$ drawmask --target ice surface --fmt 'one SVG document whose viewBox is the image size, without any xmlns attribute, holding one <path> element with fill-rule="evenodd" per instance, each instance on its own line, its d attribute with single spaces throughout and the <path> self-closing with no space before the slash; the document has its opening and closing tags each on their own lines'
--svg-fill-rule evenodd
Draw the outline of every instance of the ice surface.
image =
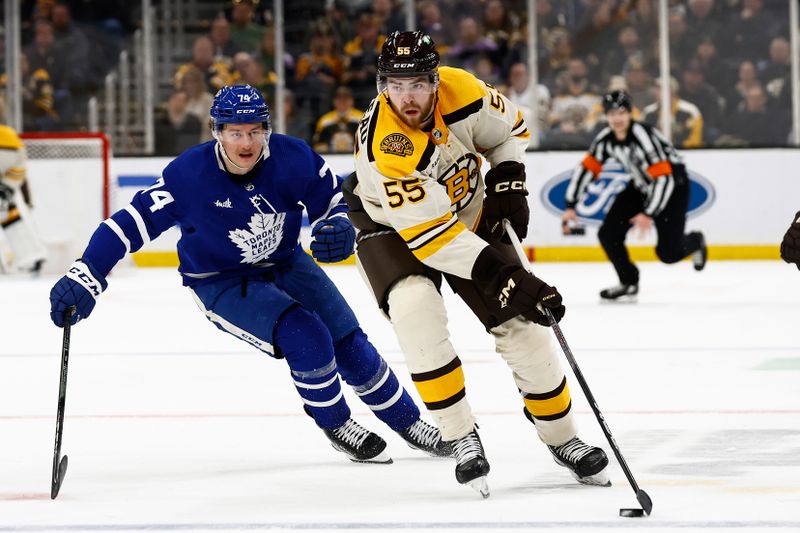
<svg viewBox="0 0 800 533">
<path fill-rule="evenodd" d="M 656 531 L 800 531 L 800 272 L 780 262 L 712 262 L 699 274 L 686 261 L 676 266 L 643 263 L 638 304 L 599 304 L 597 290 L 616 281 L 608 263 L 534 264 L 535 273 L 561 290 L 568 309 L 562 328 L 635 477 L 654 500 L 654 514 L 648 518 L 620 518 L 617 510 L 637 504 L 621 470 L 612 458 L 612 488 L 578 486 L 551 458 L 521 413 L 522 406 L 507 367 L 494 352 L 490 338 L 458 299 L 447 293 L 452 340 L 465 365 L 468 397 L 476 414 L 491 466 L 489 500 L 454 482 L 453 460 L 428 458 L 410 449 L 349 393 L 348 400 L 358 421 L 381 434 L 388 442 L 394 465 L 358 465 L 337 454 L 303 411 L 284 362 L 270 359 L 206 322 L 172 269 L 121 270 L 113 275 L 91 318 L 73 329 L 62 455 L 69 455 L 69 469 L 57 501 L 49 500 L 61 334 L 49 321 L 48 292 L 56 277 L 0 279 L 0 531 L 288 531 L 397 530 L 406 531 L 609 530 L 639 528 Z M 409 388 L 411 383 L 390 326 L 376 310 L 354 267 L 328 267 L 327 271 L 351 302 L 367 333 Z M 582 438 L 610 450 L 571 372 L 567 370 Z"/>
</svg>

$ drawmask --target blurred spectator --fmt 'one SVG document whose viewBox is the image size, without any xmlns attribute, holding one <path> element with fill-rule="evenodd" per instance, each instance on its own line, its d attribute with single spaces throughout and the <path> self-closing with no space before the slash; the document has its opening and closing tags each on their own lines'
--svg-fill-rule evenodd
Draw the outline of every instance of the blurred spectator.
<svg viewBox="0 0 800 533">
<path fill-rule="evenodd" d="M 694 52 L 695 42 L 695 38 L 688 33 L 688 27 L 685 12 L 682 6 L 679 8 L 674 8 L 669 11 L 668 20 L 668 26 L 670 53 L 671 70 L 676 71 L 690 59 Z"/>
<path fill-rule="evenodd" d="M 635 108 L 642 109 L 655 101 L 655 92 L 653 88 L 652 77 L 643 58 L 643 54 L 636 53 L 630 56 L 623 67 L 623 73 L 628 92 L 632 99 Z"/>
<path fill-rule="evenodd" d="M 472 72 L 481 80 L 490 85 L 497 87 L 505 84 L 504 80 L 501 79 L 500 74 L 500 70 L 491 60 L 487 55 L 481 55 L 476 58 Z"/>
<path fill-rule="evenodd" d="M 331 95 L 334 87 L 338 84 L 344 70 L 344 63 L 342 58 L 336 51 L 336 43 L 334 37 L 326 27 L 318 27 L 312 36 L 308 52 L 304 53 L 298 58 L 295 77 L 297 82 L 295 88 L 298 105 L 307 107 L 314 120 L 331 107 Z"/>
<path fill-rule="evenodd" d="M 325 14 L 324 22 L 331 30 L 338 43 L 347 43 L 356 37 L 356 31 L 351 20 L 351 12 L 347 0 L 330 0 L 326 2 L 327 6 Z"/>
<path fill-rule="evenodd" d="M 727 89 L 733 82 L 733 78 L 730 72 L 730 67 L 726 65 L 718 55 L 717 51 L 717 47 L 712 38 L 707 36 L 701 38 L 696 48 L 695 57 L 704 73 L 705 80 L 724 96 L 727 94 Z M 726 107 L 730 107 L 730 103 L 726 100 Z"/>
<path fill-rule="evenodd" d="M 771 99 L 777 107 L 789 111 L 791 104 L 790 86 L 791 72 L 791 58 L 790 45 L 787 39 L 779 35 L 771 40 L 769 52 L 769 61 L 764 64 L 761 70 L 759 77 L 763 80 L 765 89 Z"/>
<path fill-rule="evenodd" d="M 264 71 L 270 80 L 274 80 L 273 83 L 277 82 L 277 75 L 275 71 L 275 36 L 273 27 L 267 27 L 263 35 L 261 43 L 256 58 L 261 64 Z M 285 50 L 283 63 L 285 76 L 288 83 L 292 83 L 295 76 L 295 61 L 291 54 Z"/>
<path fill-rule="evenodd" d="M 544 137 L 541 144 L 541 148 L 546 149 L 582 149 L 591 143 L 593 136 L 586 128 L 587 116 L 587 111 L 582 105 L 573 105 L 564 110 L 562 119 L 556 127 L 548 131 Z"/>
<path fill-rule="evenodd" d="M 741 11 L 734 15 L 730 23 L 726 25 L 723 40 L 724 51 L 730 56 L 741 60 L 745 59 L 756 61 L 767 54 L 770 39 L 777 33 L 778 24 L 772 13 L 764 9 L 763 0 L 741 0 Z"/>
<path fill-rule="evenodd" d="M 376 16 L 380 24 L 380 34 L 388 35 L 395 30 L 401 31 L 405 30 L 405 17 L 402 9 L 395 8 L 392 0 L 372 0 L 371 7 L 371 13 Z"/>
<path fill-rule="evenodd" d="M 447 47 L 454 42 L 453 26 L 448 22 L 443 20 L 442 12 L 437 0 L 423 0 L 418 7 L 420 18 L 418 25 L 420 29 L 432 37 L 437 46 L 437 50 L 442 54 L 442 47 Z"/>
<path fill-rule="evenodd" d="M 746 91 L 743 108 L 738 110 L 732 115 L 728 129 L 730 135 L 746 142 L 748 146 L 757 147 L 762 146 L 782 146 L 787 144 L 790 127 L 790 121 L 785 113 L 776 113 L 769 110 L 767 105 L 768 101 L 767 94 L 760 85 L 750 86 Z"/>
<path fill-rule="evenodd" d="M 55 46 L 55 37 L 52 23 L 48 20 L 37 20 L 34 26 L 34 41 L 25 49 L 32 71 L 42 68 L 48 72 L 55 90 L 68 90 L 68 73 L 71 65 L 66 50 L 60 47 Z"/>
<path fill-rule="evenodd" d="M 284 109 L 286 124 L 286 134 L 304 140 L 308 142 L 310 138 L 310 128 L 311 120 L 307 110 L 300 108 L 296 105 L 296 101 L 294 93 L 290 89 L 285 89 L 284 94 Z"/>
<path fill-rule="evenodd" d="M 739 65 L 738 74 L 738 79 L 730 89 L 726 97 L 727 109 L 730 112 L 743 108 L 747 92 L 754 87 L 761 87 L 761 83 L 758 77 L 756 69 L 752 61 L 746 60 Z"/>
<path fill-rule="evenodd" d="M 31 71 L 28 59 L 24 53 L 20 57 L 21 85 L 23 129 L 27 131 L 56 131 L 61 129 L 59 116 L 54 107 L 54 93 L 48 72 L 41 68 Z M 1 83 L 5 87 L 5 74 Z"/>
<path fill-rule="evenodd" d="M 682 98 L 695 104 L 699 109 L 703 117 L 704 127 L 704 145 L 712 144 L 720 134 L 721 120 L 725 102 L 716 89 L 705 81 L 705 75 L 697 59 L 692 59 L 682 72 L 682 82 L 680 92 Z"/>
<path fill-rule="evenodd" d="M 530 83 L 527 64 L 519 62 L 512 65 L 509 74 L 509 86 L 505 95 L 518 107 L 527 123 L 529 130 L 533 131 L 531 105 L 535 101 L 537 105 L 537 119 L 539 135 L 547 129 L 551 95 L 546 86 L 539 84 L 536 89 L 534 101 L 534 90 Z"/>
<path fill-rule="evenodd" d="M 186 92 L 188 100 L 187 105 L 187 113 L 194 115 L 203 125 L 207 121 L 209 110 L 213 102 L 213 96 L 208 92 L 203 75 L 196 67 L 190 66 L 184 73 L 182 77 L 180 86 L 178 88 Z M 203 126 L 200 141 L 203 142 L 211 139 L 211 129 Z"/>
<path fill-rule="evenodd" d="M 68 62 L 70 69 L 67 73 L 67 86 L 73 92 L 99 86 L 99 80 L 90 79 L 89 64 L 89 43 L 86 36 L 73 22 L 70 9 L 65 2 L 58 2 L 53 7 L 51 17 L 55 46 L 66 51 L 68 55 Z"/>
<path fill-rule="evenodd" d="M 622 73 L 628 58 L 637 53 L 641 55 L 639 34 L 636 28 L 632 25 L 625 25 L 620 30 L 617 37 L 617 46 L 608 51 L 604 56 L 602 70 L 605 78 Z"/>
<path fill-rule="evenodd" d="M 259 0 L 233 0 L 233 5 L 231 13 L 232 24 L 230 28 L 231 38 L 240 50 L 255 54 L 261 43 L 264 31 L 264 27 L 254 22 L 256 6 Z"/>
<path fill-rule="evenodd" d="M 485 35 L 497 45 L 497 53 L 494 61 L 498 66 L 503 64 L 502 58 L 506 56 L 508 52 L 510 43 L 519 37 L 520 19 L 515 13 L 509 11 L 501 0 L 488 0 L 485 5 L 483 16 L 483 31 Z"/>
<path fill-rule="evenodd" d="M 480 55 L 489 55 L 494 61 L 498 47 L 496 43 L 483 35 L 480 26 L 474 18 L 470 17 L 464 17 L 459 22 L 459 35 L 457 40 L 447 51 L 450 65 L 474 71 L 474 65 Z"/>
<path fill-rule="evenodd" d="M 677 81 L 671 77 L 670 82 L 670 95 L 672 124 L 672 142 L 676 147 L 687 148 L 698 148 L 703 146 L 703 117 L 696 105 L 680 98 L 678 94 L 679 88 Z M 661 131 L 665 131 L 661 119 L 661 95 L 660 84 L 656 83 L 655 88 L 656 102 L 645 107 L 642 111 L 642 122 L 655 127 Z"/>
<path fill-rule="evenodd" d="M 693 49 L 696 49 L 702 38 L 708 37 L 715 41 L 719 40 L 724 24 L 724 20 L 721 11 L 715 8 L 714 0 L 688 0 L 687 4 L 688 10 L 686 15 L 687 33 L 693 41 Z"/>
<path fill-rule="evenodd" d="M 334 109 L 323 115 L 317 122 L 313 139 L 313 148 L 320 153 L 352 153 L 354 149 L 354 136 L 360 120 L 363 116 L 364 112 L 354 108 L 353 92 L 348 87 L 339 87 L 336 91 L 333 101 Z"/>
<path fill-rule="evenodd" d="M 587 69 L 584 61 L 576 58 L 569 61 L 567 70 L 560 74 L 556 83 L 557 93 L 553 101 L 549 119 L 551 126 L 555 126 L 564 120 L 568 109 L 574 107 L 579 107 L 585 110 L 584 116 L 588 116 L 593 107 L 600 102 L 600 96 L 590 85 L 587 73 Z"/>
<path fill-rule="evenodd" d="M 219 16 L 211 22 L 209 33 L 209 37 L 213 45 L 214 50 L 213 53 L 215 63 L 224 63 L 228 65 L 232 65 L 232 59 L 236 53 L 241 50 L 232 40 L 231 36 L 230 25 L 226 18 Z"/>
<path fill-rule="evenodd" d="M 188 94 L 183 89 L 176 89 L 170 96 L 167 102 L 157 110 L 155 122 L 155 143 L 156 155 L 166 156 L 178 154 L 200 142 L 202 124 L 196 116 L 188 112 Z"/>
<path fill-rule="evenodd" d="M 245 52 L 240 52 L 237 56 L 239 60 L 237 69 L 239 74 L 236 84 L 246 84 L 259 90 L 267 102 L 271 103 L 275 101 L 275 94 L 276 88 L 274 79 L 270 79 L 264 72 L 262 65 L 251 56 Z"/>
<path fill-rule="evenodd" d="M 224 63 L 214 61 L 214 46 L 210 38 L 206 36 L 200 36 L 195 41 L 192 50 L 192 61 L 178 67 L 174 79 L 174 86 L 179 88 L 184 73 L 191 67 L 197 68 L 204 76 L 207 89 L 210 93 L 215 93 L 224 86 L 232 83 L 233 77 L 228 66 Z"/>
<path fill-rule="evenodd" d="M 548 53 L 544 61 L 540 63 L 539 77 L 542 83 L 546 85 L 551 92 L 555 91 L 556 79 L 562 72 L 566 70 L 568 63 L 571 58 L 573 53 L 570 36 L 566 29 L 559 28 L 552 31 L 549 36 L 549 40 L 544 41 L 544 48 Z"/>
<path fill-rule="evenodd" d="M 355 105 L 360 109 L 365 109 L 376 93 L 376 61 L 387 36 L 379 35 L 379 21 L 375 16 L 365 12 L 360 17 L 357 24 L 357 36 L 344 46 L 344 55 L 346 67 L 340 80 L 352 89 L 355 100 Z"/>
</svg>

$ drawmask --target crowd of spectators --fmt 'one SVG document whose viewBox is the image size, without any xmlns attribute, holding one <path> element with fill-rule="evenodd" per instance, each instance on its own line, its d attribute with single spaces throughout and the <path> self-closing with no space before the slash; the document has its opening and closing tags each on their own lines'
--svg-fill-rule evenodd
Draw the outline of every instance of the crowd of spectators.
<svg viewBox="0 0 800 533">
<path fill-rule="evenodd" d="M 520 107 L 530 124 L 535 104 L 538 140 L 543 149 L 584 148 L 604 122 L 599 98 L 607 90 L 624 88 L 632 95 L 637 119 L 661 126 L 657 0 L 537 0 L 538 87 L 531 87 L 528 65 L 526 0 L 415 0 L 417 26 L 432 36 L 442 56 L 442 64 L 466 68 L 504 93 Z M 791 91 L 788 4 L 775 0 L 669 0 L 671 130 L 675 144 L 682 148 L 728 146 L 777 146 L 789 144 L 791 121 Z M 346 152 L 352 150 L 352 131 L 375 92 L 375 59 L 388 33 L 405 27 L 403 0 L 297 0 L 284 3 L 286 98 L 281 104 L 286 112 L 288 133 L 306 140 L 322 152 Z M 122 0 L 25 0 L 22 13 L 28 21 L 22 62 L 26 129 L 68 129 L 80 127 L 87 97 L 98 89 L 106 72 L 112 67 L 131 25 L 130 7 Z M 193 39 L 190 56 L 174 71 L 173 90 L 158 107 L 156 128 L 160 153 L 173 152 L 208 138 L 207 111 L 214 92 L 224 84 L 247 83 L 260 89 L 274 108 L 276 77 L 272 0 L 220 0 L 218 12 Z"/>
<path fill-rule="evenodd" d="M 87 124 L 87 105 L 90 97 L 101 89 L 105 75 L 114 67 L 132 29 L 129 6 L 122 0 L 22 0 L 21 4 L 22 34 L 22 50 L 20 58 L 23 122 L 23 129 L 27 131 L 85 130 Z M 0 76 L 0 90 L 4 90 L 8 77 L 4 71 Z"/>
</svg>

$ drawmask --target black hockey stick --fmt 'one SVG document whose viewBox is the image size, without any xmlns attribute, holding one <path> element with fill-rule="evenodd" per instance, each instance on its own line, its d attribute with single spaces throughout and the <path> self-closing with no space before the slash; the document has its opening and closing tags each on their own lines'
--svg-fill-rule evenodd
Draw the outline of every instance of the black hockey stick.
<svg viewBox="0 0 800 533">
<path fill-rule="evenodd" d="M 60 379 L 56 425 L 55 444 L 53 463 L 51 486 L 51 499 L 55 499 L 58 494 L 66 473 L 68 462 L 67 456 L 60 457 L 65 405 L 70 338 L 70 319 L 76 310 L 75 306 L 71 306 L 64 311 L 64 320 L 61 361 Z"/>
<path fill-rule="evenodd" d="M 601 427 L 626 477 L 635 493 L 638 501 L 643 509 L 620 509 L 620 516 L 633 517 L 650 516 L 652 509 L 652 501 L 648 494 L 638 486 L 607 424 L 571 351 L 560 327 L 549 309 L 545 308 L 543 310 L 548 319 L 558 341 Z M 523 266 L 530 272 L 529 262 L 524 252 L 521 244 L 509 221 L 504 219 L 503 223 L 506 232 L 509 236 Z"/>
</svg>

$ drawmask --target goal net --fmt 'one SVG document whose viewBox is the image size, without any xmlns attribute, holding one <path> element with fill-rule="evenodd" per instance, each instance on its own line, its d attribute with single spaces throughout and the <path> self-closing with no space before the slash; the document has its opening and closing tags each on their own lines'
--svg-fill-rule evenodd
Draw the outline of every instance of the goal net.
<svg viewBox="0 0 800 533">
<path fill-rule="evenodd" d="M 116 189 L 110 177 L 110 150 L 108 138 L 102 133 L 52 133 L 21 133 L 28 155 L 27 173 L 33 206 L 33 217 L 48 253 L 44 271 L 52 273 L 63 272 L 65 268 L 81 254 L 94 230 L 111 213 Z"/>
</svg>

